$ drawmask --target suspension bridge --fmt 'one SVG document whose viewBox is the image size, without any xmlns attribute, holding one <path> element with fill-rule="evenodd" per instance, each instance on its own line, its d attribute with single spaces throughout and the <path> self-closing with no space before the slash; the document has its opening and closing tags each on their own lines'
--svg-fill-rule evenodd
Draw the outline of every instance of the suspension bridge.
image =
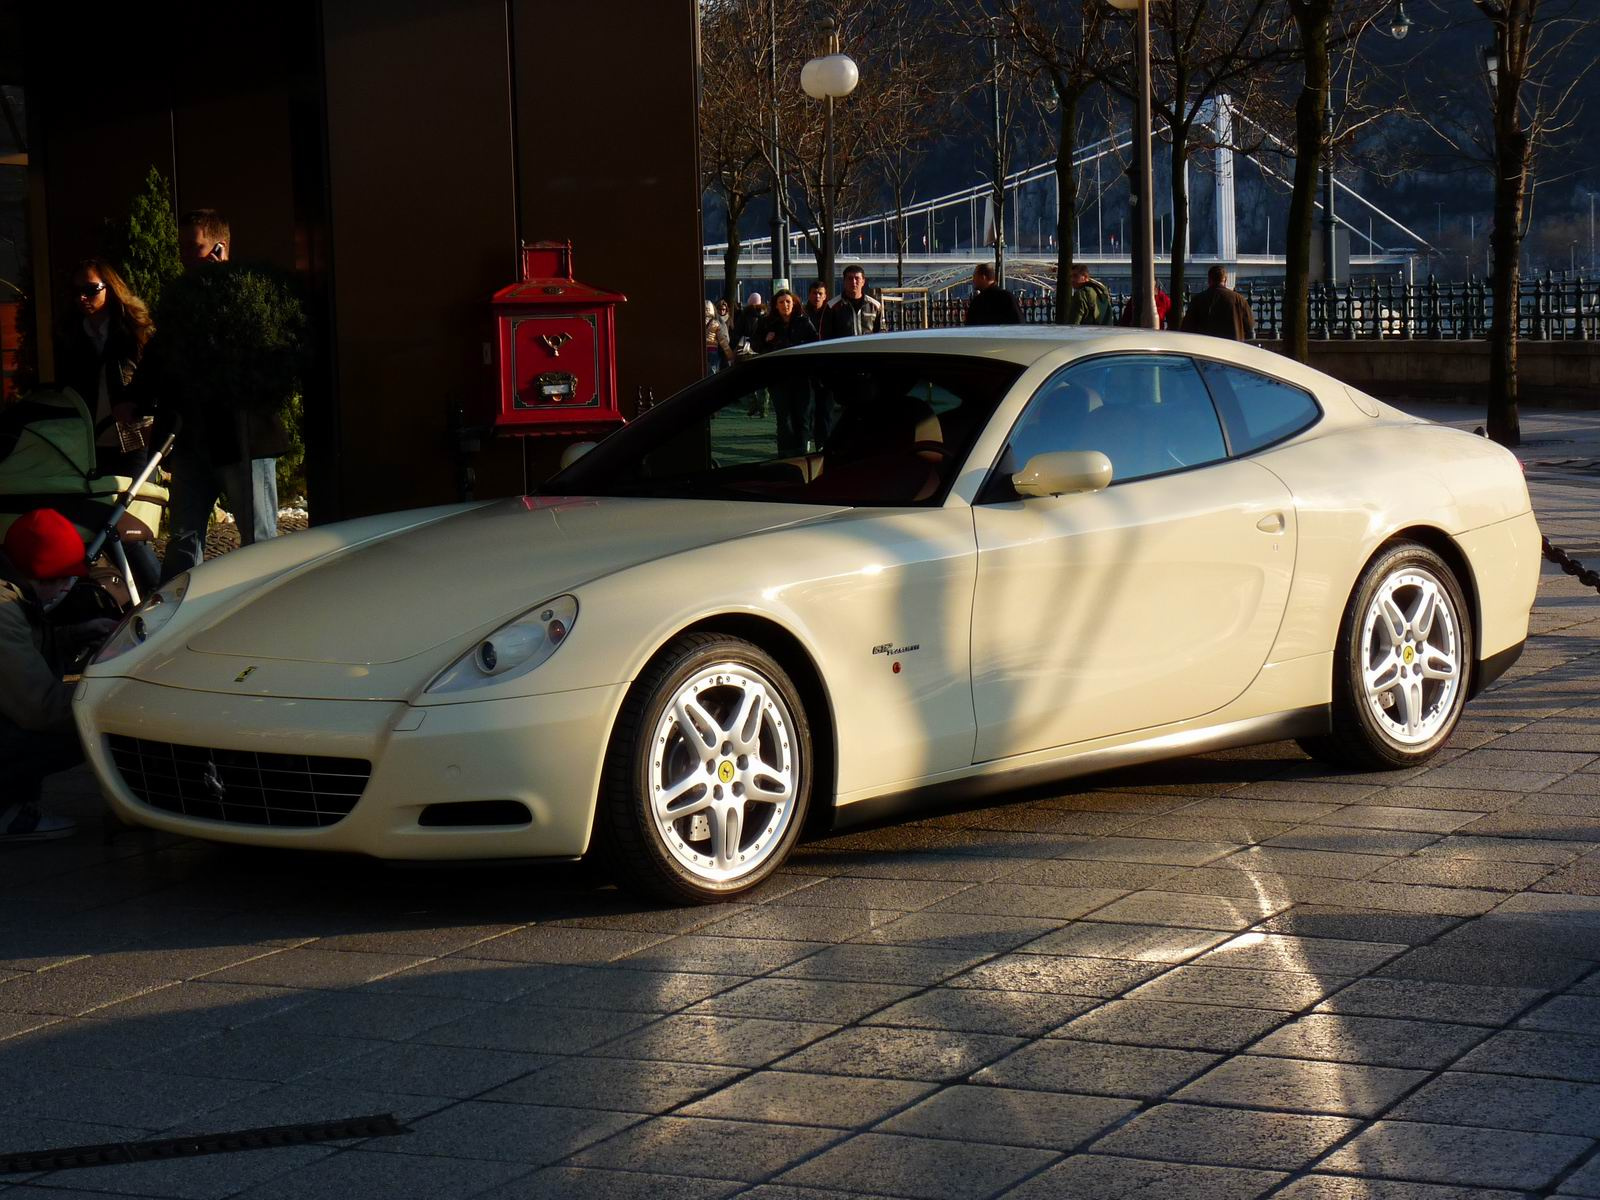
<svg viewBox="0 0 1600 1200">
<path fill-rule="evenodd" d="M 1183 234 L 1188 271 L 1201 278 L 1209 265 L 1223 263 L 1240 278 L 1268 279 L 1282 275 L 1285 259 L 1281 250 L 1294 160 L 1291 149 L 1223 97 L 1207 102 L 1200 120 L 1215 148 L 1194 155 L 1200 187 L 1189 187 L 1189 214 Z M 836 222 L 836 262 L 861 263 L 877 284 L 892 279 L 898 266 L 893 226 L 904 220 L 906 284 L 941 292 L 968 282 L 974 264 L 993 259 L 993 182 L 987 179 L 965 188 L 908 204 L 900 216 L 889 210 Z M 1074 257 L 1101 278 L 1127 277 L 1131 272 L 1124 179 L 1131 149 L 1131 132 L 1124 129 L 1079 148 L 1072 161 L 1079 183 Z M 1010 173 L 1004 178 L 1006 260 L 1009 282 L 1045 292 L 1055 289 L 1056 231 L 1061 197 L 1053 158 Z M 1426 238 L 1347 184 L 1336 180 L 1335 221 L 1348 237 L 1350 274 L 1410 278 L 1415 260 L 1434 251 Z M 770 235 L 740 241 L 740 274 L 747 279 L 766 279 L 771 258 Z M 1242 164 L 1260 180 L 1246 238 L 1242 238 L 1236 172 Z M 1170 199 L 1165 213 L 1158 198 L 1155 217 L 1158 279 L 1165 276 L 1173 234 Z M 795 280 L 804 281 L 814 273 L 814 259 L 802 234 L 794 232 L 789 247 Z M 727 242 L 704 246 L 704 278 L 709 282 L 722 280 Z M 1231 148 L 1246 140 L 1255 143 L 1249 153 Z M 1316 203 L 1319 224 L 1324 205 L 1320 193 Z"/>
</svg>

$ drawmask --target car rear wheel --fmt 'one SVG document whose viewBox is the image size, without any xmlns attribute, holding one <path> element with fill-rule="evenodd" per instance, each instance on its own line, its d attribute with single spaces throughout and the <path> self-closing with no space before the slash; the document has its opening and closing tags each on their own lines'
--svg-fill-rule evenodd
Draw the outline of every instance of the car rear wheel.
<svg viewBox="0 0 1600 1200">
<path fill-rule="evenodd" d="M 1352 766 L 1375 769 L 1415 766 L 1433 756 L 1453 732 L 1466 702 L 1473 642 L 1469 611 L 1452 569 L 1434 551 L 1415 543 L 1398 543 L 1377 556 L 1363 573 L 1345 613 L 1335 656 L 1331 734 L 1300 743 L 1313 756 Z"/>
<path fill-rule="evenodd" d="M 602 847 L 621 886 L 673 903 L 703 903 L 727 899 L 753 888 L 775 871 L 789 853 L 803 825 L 811 787 L 812 751 L 809 725 L 796 688 L 780 664 L 758 646 L 742 639 L 711 633 L 693 633 L 675 638 L 641 675 L 625 701 L 609 749 L 600 814 Z"/>
</svg>

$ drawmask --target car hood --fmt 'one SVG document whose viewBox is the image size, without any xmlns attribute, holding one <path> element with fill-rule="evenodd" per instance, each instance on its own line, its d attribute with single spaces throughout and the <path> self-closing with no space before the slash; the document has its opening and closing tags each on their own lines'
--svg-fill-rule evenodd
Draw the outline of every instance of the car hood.
<svg viewBox="0 0 1600 1200">
<path fill-rule="evenodd" d="M 823 518 L 840 510 L 767 503 L 636 498 L 523 497 L 484 506 L 322 559 L 259 590 L 189 634 L 187 648 L 200 653 L 331 664 L 374 665 L 400 661 L 520 613 L 542 601 L 616 571 L 698 547 L 775 528 Z"/>
</svg>

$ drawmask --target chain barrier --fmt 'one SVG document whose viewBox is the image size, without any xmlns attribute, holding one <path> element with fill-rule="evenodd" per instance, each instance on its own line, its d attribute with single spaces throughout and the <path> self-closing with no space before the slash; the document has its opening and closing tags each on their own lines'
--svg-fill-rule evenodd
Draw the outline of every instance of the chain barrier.
<svg viewBox="0 0 1600 1200">
<path fill-rule="evenodd" d="M 1544 558 L 1558 565 L 1565 574 L 1575 577 L 1583 585 L 1600 592 L 1600 571 L 1586 567 L 1579 561 L 1573 558 L 1563 549 L 1552 544 L 1548 538 L 1542 538 L 1542 552 Z"/>
</svg>

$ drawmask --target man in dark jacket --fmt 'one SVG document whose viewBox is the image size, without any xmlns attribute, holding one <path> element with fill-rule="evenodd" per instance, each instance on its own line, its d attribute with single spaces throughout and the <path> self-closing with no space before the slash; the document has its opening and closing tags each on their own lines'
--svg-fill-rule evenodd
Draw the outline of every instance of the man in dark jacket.
<svg viewBox="0 0 1600 1200">
<path fill-rule="evenodd" d="M 995 267 L 988 263 L 980 263 L 975 267 L 972 282 L 973 292 L 966 315 L 966 325 L 1014 325 L 1022 323 L 1021 311 L 1015 296 L 999 285 Z"/>
<path fill-rule="evenodd" d="M 823 339 L 852 336 L 884 332 L 887 328 L 882 303 L 866 294 L 866 279 L 864 268 L 856 264 L 846 267 L 842 277 L 842 294 L 826 310 L 820 334 Z"/>
<path fill-rule="evenodd" d="M 1199 333 L 1239 341 L 1252 340 L 1255 328 L 1253 316 L 1247 299 L 1227 286 L 1228 277 L 1226 269 L 1220 265 L 1213 265 L 1208 272 L 1208 288 L 1190 301 L 1181 321 L 1182 332 Z"/>
<path fill-rule="evenodd" d="M 0 558 L 0 845 L 70 837 L 76 826 L 70 819 L 41 816 L 37 807 L 44 778 L 82 762 L 82 749 L 71 715 L 72 688 L 62 681 L 62 642 L 85 643 L 108 635 L 115 622 L 103 618 L 57 632 L 45 621 L 45 614 L 64 598 L 77 578 L 88 573 L 84 544 L 73 524 L 54 510 L 38 509 L 20 516 L 7 532 Z"/>
</svg>

